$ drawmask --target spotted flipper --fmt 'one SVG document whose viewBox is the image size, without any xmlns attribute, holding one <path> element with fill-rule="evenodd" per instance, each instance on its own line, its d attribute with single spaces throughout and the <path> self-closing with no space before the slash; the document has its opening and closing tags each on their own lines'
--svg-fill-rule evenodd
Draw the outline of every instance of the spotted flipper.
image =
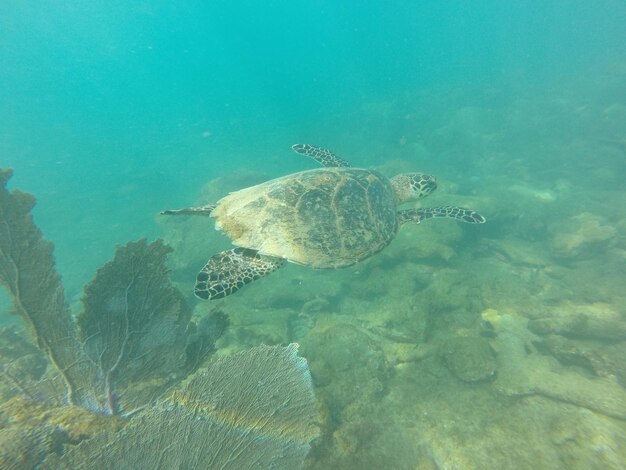
<svg viewBox="0 0 626 470">
<path fill-rule="evenodd" d="M 211 300 L 223 298 L 235 292 L 245 285 L 278 269 L 283 265 L 284 260 L 280 258 L 262 255 L 255 250 L 238 247 L 218 253 L 211 257 L 207 263 L 197 275 L 194 292 L 197 297 L 204 300 Z"/>
<path fill-rule="evenodd" d="M 335 155 L 329 150 L 307 144 L 295 144 L 291 148 L 297 153 L 310 157 L 325 167 L 351 167 L 351 164 Z"/>
<path fill-rule="evenodd" d="M 398 211 L 398 221 L 401 225 L 406 222 L 420 223 L 422 220 L 430 218 L 450 218 L 469 223 L 476 224 L 483 224 L 486 220 L 483 216 L 472 210 L 451 206 L 441 206 L 443 207 L 411 209 Z"/>
<path fill-rule="evenodd" d="M 216 205 L 211 204 L 199 207 L 192 207 L 180 209 L 172 210 L 165 210 L 160 212 L 161 215 L 199 215 L 210 216 L 211 212 L 215 209 Z"/>
</svg>

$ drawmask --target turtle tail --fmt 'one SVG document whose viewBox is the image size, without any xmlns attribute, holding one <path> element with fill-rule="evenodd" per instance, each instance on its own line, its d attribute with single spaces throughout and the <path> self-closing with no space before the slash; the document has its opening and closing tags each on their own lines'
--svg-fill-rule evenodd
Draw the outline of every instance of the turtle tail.
<svg viewBox="0 0 626 470">
<path fill-rule="evenodd" d="M 211 212 L 215 209 L 216 205 L 212 204 L 209 204 L 204 206 L 198 207 L 191 207 L 179 209 L 171 210 L 165 210 L 160 212 L 161 215 L 197 215 L 210 216 Z"/>
</svg>

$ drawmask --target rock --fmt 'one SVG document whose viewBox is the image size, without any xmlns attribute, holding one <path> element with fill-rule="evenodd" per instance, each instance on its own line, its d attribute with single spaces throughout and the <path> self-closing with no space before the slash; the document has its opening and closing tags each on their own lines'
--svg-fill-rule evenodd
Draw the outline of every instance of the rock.
<svg viewBox="0 0 626 470">
<path fill-rule="evenodd" d="M 601 303 L 592 304 L 566 304 L 551 309 L 547 312 L 549 316 L 530 320 L 527 328 L 540 335 L 554 334 L 572 338 L 590 338 L 614 341 L 626 339 L 626 322 L 621 319 L 619 314 L 610 305 Z"/>
<path fill-rule="evenodd" d="M 547 350 L 554 356 L 564 365 L 574 365 L 588 369 L 598 376 L 608 376 L 609 374 L 602 358 L 599 353 L 589 346 L 580 344 L 576 341 L 570 340 L 558 335 L 549 335 L 542 344 L 546 346 Z"/>
<path fill-rule="evenodd" d="M 21 469 L 40 468 L 40 463 L 48 454 L 56 452 L 65 444 L 75 444 L 101 431 L 117 431 L 123 426 L 124 421 L 117 417 L 111 417 L 93 413 L 78 407 L 69 406 L 55 407 L 17 397 L 15 397 L 0 404 L 0 469 Z"/>
<path fill-rule="evenodd" d="M 619 451 L 626 444 L 626 434 L 619 423 L 601 415 L 596 414 L 584 409 L 577 409 L 559 415 L 552 419 L 549 429 L 549 437 L 552 443 L 558 451 L 563 468 L 574 469 L 619 469 L 623 468 L 623 457 Z"/>
<path fill-rule="evenodd" d="M 459 379 L 465 382 L 477 382 L 491 378 L 495 375 L 496 369 L 496 362 L 488 341 L 481 337 L 457 337 L 447 343 L 444 349 L 443 354 L 444 361 L 451 372 Z"/>
<path fill-rule="evenodd" d="M 539 395 L 558 401 L 571 404 L 622 420 L 626 419 L 626 392 L 613 377 L 598 377 L 590 378 L 581 374 L 577 370 L 560 365 L 553 357 L 531 352 L 526 346 L 532 334 L 527 327 L 527 319 L 510 315 L 502 315 L 501 321 L 497 325 L 497 347 L 498 375 L 494 383 L 495 389 L 506 395 L 513 396 Z"/>
<path fill-rule="evenodd" d="M 324 386 L 331 383 L 345 382 L 346 387 L 341 387 L 338 396 L 346 397 L 338 400 L 346 403 L 362 395 L 362 391 L 356 391 L 349 384 L 359 381 L 364 384 L 374 380 L 377 385 L 384 382 L 390 370 L 381 349 L 367 332 L 355 325 L 349 324 L 338 324 L 331 316 L 321 316 L 312 330 L 302 341 L 303 350 L 310 362 L 311 372 L 318 386 Z"/>
<path fill-rule="evenodd" d="M 529 199 L 533 201 L 546 204 L 551 203 L 557 200 L 557 194 L 553 190 L 549 189 L 542 189 L 526 185 L 517 184 L 511 186 L 510 189 L 511 191 L 516 193 L 523 198 L 528 200 Z"/>
<path fill-rule="evenodd" d="M 617 231 L 613 226 L 606 224 L 604 218 L 588 212 L 583 212 L 564 221 L 560 221 L 553 229 L 554 235 L 551 243 L 551 247 L 554 255 L 560 258 L 567 258 L 571 259 L 583 257 L 587 257 L 593 254 L 593 247 L 605 244 L 616 236 Z"/>
<path fill-rule="evenodd" d="M 609 344 L 588 340 L 573 340 L 557 335 L 548 335 L 542 344 L 548 352 L 558 359 L 561 364 L 566 365 L 573 365 L 585 368 L 592 372 L 599 377 L 606 377 L 615 376 L 622 386 L 626 386 L 626 365 L 622 359 L 626 353 L 626 343 Z"/>
</svg>

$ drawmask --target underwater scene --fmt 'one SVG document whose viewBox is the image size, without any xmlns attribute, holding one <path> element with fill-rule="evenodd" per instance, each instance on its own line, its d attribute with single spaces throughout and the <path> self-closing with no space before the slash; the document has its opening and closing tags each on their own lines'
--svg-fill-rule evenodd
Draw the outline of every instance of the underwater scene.
<svg viewBox="0 0 626 470">
<path fill-rule="evenodd" d="M 141 2 L 44 0 L 0 2 L 0 469 L 565 469 L 625 469 L 626 465 L 626 3 L 621 0 L 480 1 L 184 1 L 146 0 Z"/>
</svg>

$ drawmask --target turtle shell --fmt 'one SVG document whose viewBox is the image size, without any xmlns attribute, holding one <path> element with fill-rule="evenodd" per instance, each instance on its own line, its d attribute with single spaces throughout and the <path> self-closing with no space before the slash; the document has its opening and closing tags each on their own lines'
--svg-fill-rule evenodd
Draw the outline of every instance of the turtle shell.
<svg viewBox="0 0 626 470">
<path fill-rule="evenodd" d="M 220 200 L 211 214 L 216 220 L 216 227 L 230 237 L 235 245 L 257 250 L 262 254 L 284 258 L 292 262 L 316 268 L 335 268 L 348 266 L 372 255 L 388 245 L 398 231 L 394 191 L 388 178 L 373 170 L 353 168 L 322 168 L 292 174 L 232 193 Z"/>
</svg>

